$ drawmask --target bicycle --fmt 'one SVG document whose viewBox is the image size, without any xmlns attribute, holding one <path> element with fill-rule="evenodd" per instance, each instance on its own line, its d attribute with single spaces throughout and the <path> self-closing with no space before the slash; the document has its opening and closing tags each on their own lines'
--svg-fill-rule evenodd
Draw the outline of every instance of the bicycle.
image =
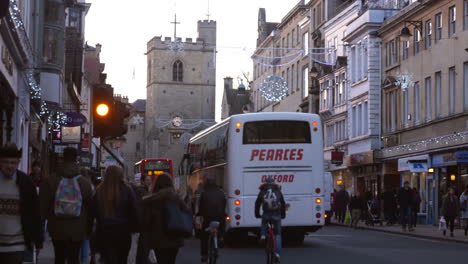
<svg viewBox="0 0 468 264">
<path fill-rule="evenodd" d="M 278 258 L 276 256 L 276 237 L 274 229 L 274 224 L 270 221 L 267 222 L 268 228 L 267 233 L 265 246 L 266 254 L 267 264 L 279 264 Z"/>
<path fill-rule="evenodd" d="M 209 225 L 205 230 L 205 231 L 209 233 L 208 246 L 208 264 L 216 264 L 216 263 L 218 256 L 218 229 L 220 225 L 220 222 L 216 221 L 212 221 Z"/>
</svg>

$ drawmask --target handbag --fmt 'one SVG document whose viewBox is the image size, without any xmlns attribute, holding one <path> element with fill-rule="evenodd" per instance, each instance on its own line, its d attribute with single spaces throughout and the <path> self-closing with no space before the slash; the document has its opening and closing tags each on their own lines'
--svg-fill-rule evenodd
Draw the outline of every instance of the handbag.
<svg viewBox="0 0 468 264">
<path fill-rule="evenodd" d="M 444 231 L 448 229 L 447 228 L 446 221 L 444 217 L 441 217 L 439 223 L 439 229 L 440 231 Z"/>
<path fill-rule="evenodd" d="M 166 203 L 165 209 L 166 233 L 170 235 L 181 237 L 190 237 L 192 234 L 193 223 L 193 219 L 192 214 L 188 211 L 182 209 L 180 205 L 178 200 L 171 200 Z"/>
</svg>

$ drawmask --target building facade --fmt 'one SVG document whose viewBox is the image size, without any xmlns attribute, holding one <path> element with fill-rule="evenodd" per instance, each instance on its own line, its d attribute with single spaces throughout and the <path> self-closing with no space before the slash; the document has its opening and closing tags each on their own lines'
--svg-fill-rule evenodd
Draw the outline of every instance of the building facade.
<svg viewBox="0 0 468 264">
<path fill-rule="evenodd" d="M 257 47 L 252 57 L 254 64 L 254 73 L 252 85 L 251 99 L 253 103 L 253 111 L 258 112 L 301 112 L 300 105 L 304 102 L 308 103 L 307 99 L 309 92 L 308 78 L 310 42 L 310 36 L 309 31 L 310 27 L 309 10 L 304 0 L 301 0 L 293 9 L 289 11 L 280 23 L 272 23 L 266 21 L 266 10 L 262 8 L 259 9 L 258 23 L 258 32 Z M 269 96 L 263 92 L 261 87 L 268 77 L 273 75 L 279 76 L 284 80 L 287 87 L 287 91 L 280 101 L 271 100 L 265 99 Z"/>
<path fill-rule="evenodd" d="M 385 21 L 379 32 L 383 44 L 382 57 L 383 66 L 382 77 L 383 82 L 382 93 L 382 118 L 383 148 L 379 157 L 383 163 L 382 174 L 387 177 L 400 184 L 407 181 L 420 192 L 422 201 L 419 211 L 420 222 L 435 223 L 439 216 L 442 196 L 452 187 L 459 194 L 468 183 L 468 105 L 468 0 L 424 0 L 415 2 L 404 8 L 396 15 Z"/>
<path fill-rule="evenodd" d="M 216 55 L 215 51 L 216 41 L 216 22 L 211 20 L 198 21 L 198 38 L 194 41 L 188 37 L 184 43 L 180 37 L 175 39 L 156 37 L 149 41 L 147 45 L 147 62 L 148 70 L 146 111 L 145 120 L 146 154 L 148 158 L 171 158 L 174 163 L 174 171 L 177 172 L 190 136 L 213 124 L 215 116 Z"/>
<path fill-rule="evenodd" d="M 135 173 L 134 168 L 135 163 L 145 158 L 146 157 L 145 150 L 145 122 L 146 100 L 140 99 L 130 104 L 130 114 L 128 122 L 128 131 L 125 137 L 125 142 L 122 146 L 121 151 L 122 156 L 125 161 L 125 165 L 127 172 L 127 176 L 132 179 Z"/>
</svg>

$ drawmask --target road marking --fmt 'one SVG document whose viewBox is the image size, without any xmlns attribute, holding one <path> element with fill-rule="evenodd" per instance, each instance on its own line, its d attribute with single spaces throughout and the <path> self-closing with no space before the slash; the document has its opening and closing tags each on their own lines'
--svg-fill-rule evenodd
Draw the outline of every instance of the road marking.
<svg viewBox="0 0 468 264">
<path fill-rule="evenodd" d="M 313 234 L 309 234 L 306 236 L 311 237 L 351 237 L 348 235 L 337 235 L 339 234 L 335 235 L 323 235 L 319 234 L 321 235 Z"/>
</svg>

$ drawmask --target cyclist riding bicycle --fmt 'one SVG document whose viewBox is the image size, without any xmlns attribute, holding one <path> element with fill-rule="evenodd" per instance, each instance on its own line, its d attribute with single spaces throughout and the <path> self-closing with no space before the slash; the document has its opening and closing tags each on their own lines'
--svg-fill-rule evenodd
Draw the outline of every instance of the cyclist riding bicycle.
<svg viewBox="0 0 468 264">
<path fill-rule="evenodd" d="M 255 205 L 255 218 L 262 218 L 261 230 L 261 234 L 260 241 L 264 243 L 268 226 L 268 221 L 274 225 L 274 230 L 276 238 L 276 256 L 279 262 L 281 251 L 281 219 L 284 219 L 286 215 L 286 207 L 283 195 L 278 184 L 276 184 L 272 178 L 267 178 L 265 183 L 259 186 L 260 191 L 256 200 Z M 261 207 L 264 214 L 260 215 L 260 207 Z"/>
<path fill-rule="evenodd" d="M 222 245 L 223 241 L 223 236 L 225 225 L 225 216 L 226 198 L 224 193 L 215 183 L 214 179 L 208 178 L 206 180 L 203 192 L 201 194 L 199 202 L 199 210 L 197 216 L 201 216 L 203 218 L 203 222 L 200 235 L 201 245 L 201 262 L 207 262 L 208 254 L 208 242 L 209 234 L 206 230 L 209 226 L 211 221 L 216 221 L 220 223 L 218 230 L 219 245 Z"/>
</svg>

